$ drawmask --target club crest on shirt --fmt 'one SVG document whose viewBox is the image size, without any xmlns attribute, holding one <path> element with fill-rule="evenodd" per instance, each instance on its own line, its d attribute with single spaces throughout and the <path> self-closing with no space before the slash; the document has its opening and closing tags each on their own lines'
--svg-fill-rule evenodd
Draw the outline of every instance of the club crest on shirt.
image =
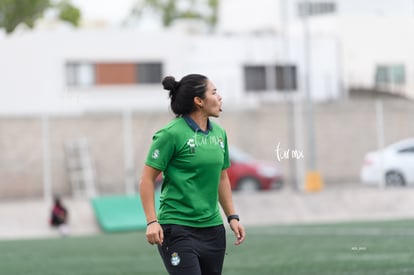
<svg viewBox="0 0 414 275">
<path fill-rule="evenodd" d="M 189 146 L 190 153 L 195 153 L 195 145 L 196 147 L 195 140 L 192 138 L 191 138 L 187 141 L 187 145 Z"/>
<path fill-rule="evenodd" d="M 178 254 L 179 253 L 173 252 L 171 255 L 171 263 L 173 266 L 177 266 L 179 265 L 181 260 Z"/>
</svg>

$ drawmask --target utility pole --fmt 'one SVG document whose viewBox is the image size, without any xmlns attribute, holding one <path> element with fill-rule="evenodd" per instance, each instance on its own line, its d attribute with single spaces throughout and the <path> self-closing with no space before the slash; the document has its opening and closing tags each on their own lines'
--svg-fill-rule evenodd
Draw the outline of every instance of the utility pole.
<svg viewBox="0 0 414 275">
<path fill-rule="evenodd" d="M 288 7 L 287 0 L 279 0 L 280 20 L 280 31 L 282 43 L 281 42 L 283 59 L 286 60 L 289 56 L 289 48 L 288 25 L 287 27 L 288 17 L 287 9 Z M 294 105 L 292 97 L 286 97 L 288 105 L 287 123 L 288 127 L 288 134 L 289 148 L 295 148 L 295 143 L 294 110 Z M 294 189 L 298 189 L 298 184 L 297 180 L 295 160 L 289 160 L 290 177 L 292 181 L 292 185 Z M 288 82 L 287 75 L 283 72 L 283 88 Z"/>
<path fill-rule="evenodd" d="M 309 0 L 304 1 L 305 10 L 302 16 L 302 20 L 304 33 L 304 63 L 305 73 L 303 87 L 305 95 L 306 115 L 307 139 L 307 148 L 308 152 L 307 161 L 308 159 L 307 165 L 309 170 L 315 170 L 316 168 L 315 146 L 314 133 L 314 115 L 313 102 L 311 92 L 311 40 L 309 26 L 309 18 L 311 10 Z"/>
<path fill-rule="evenodd" d="M 302 129 L 301 110 L 303 104 L 297 99 L 301 97 L 298 91 L 292 91 L 285 91 L 290 94 L 285 96 L 288 106 L 287 122 L 288 128 L 288 134 L 289 148 L 303 148 L 303 139 L 301 133 Z M 284 61 L 282 84 L 283 89 L 292 89 L 291 84 L 292 86 L 294 80 L 293 72 L 288 70 L 288 65 L 292 65 L 288 62 L 291 55 L 290 51 L 289 30 L 289 7 L 288 0 L 279 0 L 280 18 L 280 26 L 282 53 Z M 299 162 L 295 159 L 291 158 L 289 161 L 289 169 L 292 187 L 296 190 L 301 190 L 304 177 L 304 166 L 302 162 Z"/>
<path fill-rule="evenodd" d="M 316 168 L 317 168 L 316 159 L 316 150 L 314 126 L 314 109 L 311 88 L 312 65 L 311 62 L 311 39 L 309 21 L 312 11 L 311 2 L 307 0 L 302 1 L 303 7 L 301 18 L 303 23 L 304 51 L 304 70 L 305 72 L 303 84 L 303 88 L 305 95 L 305 103 L 306 107 L 305 112 L 307 139 L 307 171 L 304 189 L 307 191 L 319 191 L 322 187 L 322 180 L 320 175 Z"/>
</svg>

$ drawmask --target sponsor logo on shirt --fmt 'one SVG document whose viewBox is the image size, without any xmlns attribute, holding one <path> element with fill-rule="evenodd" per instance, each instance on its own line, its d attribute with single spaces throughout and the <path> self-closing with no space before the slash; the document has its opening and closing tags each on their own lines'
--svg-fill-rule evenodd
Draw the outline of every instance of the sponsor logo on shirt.
<svg viewBox="0 0 414 275">
<path fill-rule="evenodd" d="M 156 149 L 152 154 L 152 158 L 154 159 L 158 159 L 160 155 L 160 153 L 159 149 Z"/>
<path fill-rule="evenodd" d="M 224 143 L 222 138 L 220 136 L 219 141 L 220 147 L 221 147 L 224 152 Z"/>
<path fill-rule="evenodd" d="M 207 137 L 203 137 L 189 138 L 187 142 L 187 144 L 189 147 L 189 152 L 193 154 L 194 152 L 195 154 L 195 148 L 199 146 L 207 145 L 211 144 L 212 145 L 219 145 L 222 150 L 224 151 L 225 149 L 223 138 L 219 136 L 209 136 Z"/>
</svg>

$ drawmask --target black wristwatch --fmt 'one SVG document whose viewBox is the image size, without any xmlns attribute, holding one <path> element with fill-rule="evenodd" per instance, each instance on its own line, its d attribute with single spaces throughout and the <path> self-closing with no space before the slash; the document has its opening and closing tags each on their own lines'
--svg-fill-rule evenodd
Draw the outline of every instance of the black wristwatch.
<svg viewBox="0 0 414 275">
<path fill-rule="evenodd" d="M 228 222 L 229 224 L 232 219 L 237 219 L 235 220 L 240 221 L 239 215 L 235 214 L 233 215 L 231 215 L 227 217 Z"/>
</svg>

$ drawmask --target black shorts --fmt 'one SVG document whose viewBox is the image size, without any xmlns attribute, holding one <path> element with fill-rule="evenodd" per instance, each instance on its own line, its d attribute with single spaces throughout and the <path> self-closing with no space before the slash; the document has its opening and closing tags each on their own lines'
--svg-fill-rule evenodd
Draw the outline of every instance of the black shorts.
<svg viewBox="0 0 414 275">
<path fill-rule="evenodd" d="M 226 238 L 225 229 L 223 225 L 204 228 L 197 228 L 185 226 L 167 224 L 169 225 L 162 225 L 164 232 L 164 241 L 162 246 L 157 247 L 167 270 L 170 275 L 221 275 L 226 247 Z"/>
</svg>

